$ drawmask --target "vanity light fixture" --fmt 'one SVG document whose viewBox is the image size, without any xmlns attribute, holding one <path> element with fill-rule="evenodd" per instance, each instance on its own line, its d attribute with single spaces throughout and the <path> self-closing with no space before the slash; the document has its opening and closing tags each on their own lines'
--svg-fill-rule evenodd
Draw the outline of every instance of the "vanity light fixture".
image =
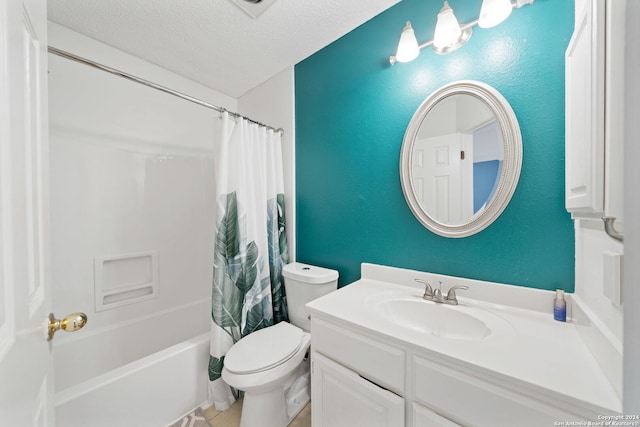
<svg viewBox="0 0 640 427">
<path fill-rule="evenodd" d="M 437 21 L 433 39 L 422 44 L 418 44 L 411 24 L 408 20 L 402 32 L 396 55 L 389 58 L 390 65 L 399 62 L 409 62 L 415 59 L 419 54 L 420 50 L 428 46 L 433 46 L 434 51 L 439 54 L 444 54 L 452 52 L 464 45 L 470 38 L 472 34 L 472 27 L 476 25 L 482 28 L 489 28 L 497 25 L 507 19 L 513 9 L 529 4 L 533 4 L 535 0 L 483 0 L 480 13 L 479 19 L 466 24 L 460 25 L 446 0 L 437 17 Z"/>
</svg>

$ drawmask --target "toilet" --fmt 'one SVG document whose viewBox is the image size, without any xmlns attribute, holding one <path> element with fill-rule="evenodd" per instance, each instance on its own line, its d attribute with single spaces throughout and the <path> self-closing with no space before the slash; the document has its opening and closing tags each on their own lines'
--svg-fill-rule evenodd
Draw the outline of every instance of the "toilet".
<svg viewBox="0 0 640 427">
<path fill-rule="evenodd" d="M 309 367 L 308 352 L 311 340 L 309 314 L 305 306 L 309 302 L 337 289 L 338 271 L 295 262 L 283 266 L 283 273 L 290 323 L 282 322 L 257 331 L 243 338 L 233 345 L 225 356 L 222 377 L 226 383 L 235 388 L 244 391 L 244 397 L 240 427 L 285 427 L 309 401 Z"/>
</svg>

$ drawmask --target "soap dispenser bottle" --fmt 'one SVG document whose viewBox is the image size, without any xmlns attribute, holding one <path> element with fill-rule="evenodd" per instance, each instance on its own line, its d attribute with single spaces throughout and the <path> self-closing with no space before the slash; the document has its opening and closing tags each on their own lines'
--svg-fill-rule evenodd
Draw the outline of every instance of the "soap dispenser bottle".
<svg viewBox="0 0 640 427">
<path fill-rule="evenodd" d="M 566 301 L 564 297 L 564 291 L 557 288 L 556 295 L 554 301 L 554 319 L 562 322 L 566 322 Z"/>
</svg>

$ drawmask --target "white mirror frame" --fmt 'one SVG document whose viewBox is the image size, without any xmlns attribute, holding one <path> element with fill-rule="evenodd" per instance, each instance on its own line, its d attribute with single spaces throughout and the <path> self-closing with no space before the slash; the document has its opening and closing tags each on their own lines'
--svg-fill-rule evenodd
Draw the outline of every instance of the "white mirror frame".
<svg viewBox="0 0 640 427">
<path fill-rule="evenodd" d="M 484 83 L 476 81 L 457 81 L 444 86 L 434 92 L 421 104 L 414 114 L 406 130 L 401 149 L 400 164 L 401 183 L 405 198 L 415 217 L 426 227 L 433 232 L 441 236 L 453 238 L 463 238 L 477 233 L 484 229 L 494 222 L 505 209 L 515 191 L 519 178 L 522 162 L 522 139 L 518 122 L 516 116 L 507 100 L 494 88 Z M 458 225 L 450 225 L 441 223 L 430 216 L 423 208 L 416 197 L 411 178 L 411 169 L 414 143 L 421 125 L 427 115 L 437 103 L 446 98 L 458 94 L 472 95 L 483 101 L 494 113 L 500 126 L 503 138 L 504 158 L 500 177 L 497 188 L 491 200 L 483 211 L 473 217 L 466 223 Z"/>
</svg>

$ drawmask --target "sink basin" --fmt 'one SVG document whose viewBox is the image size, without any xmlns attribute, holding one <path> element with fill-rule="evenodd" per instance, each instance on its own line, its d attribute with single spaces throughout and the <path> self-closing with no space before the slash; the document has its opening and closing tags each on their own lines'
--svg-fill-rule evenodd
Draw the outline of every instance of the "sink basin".
<svg viewBox="0 0 640 427">
<path fill-rule="evenodd" d="M 379 294 L 368 299 L 367 305 L 390 322 L 400 327 L 437 337 L 458 340 L 482 340 L 493 334 L 510 334 L 513 330 L 512 325 L 501 317 L 488 310 L 478 307 L 462 303 L 456 306 L 437 303 L 425 300 L 415 294 L 394 292 Z"/>
<path fill-rule="evenodd" d="M 466 313 L 465 307 L 440 304 L 423 300 L 419 299 L 395 299 L 379 303 L 377 309 L 391 321 L 401 326 L 420 332 L 451 339 L 474 340 L 480 340 L 490 335 L 491 331 L 485 322 L 477 317 Z"/>
</svg>

